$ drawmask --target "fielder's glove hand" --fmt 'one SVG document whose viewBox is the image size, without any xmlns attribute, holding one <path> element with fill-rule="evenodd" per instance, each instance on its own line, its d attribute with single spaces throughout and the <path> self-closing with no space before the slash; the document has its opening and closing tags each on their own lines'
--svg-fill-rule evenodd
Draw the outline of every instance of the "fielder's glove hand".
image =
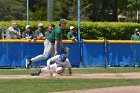
<svg viewBox="0 0 140 93">
<path fill-rule="evenodd" d="M 67 50 L 64 48 L 61 49 L 61 54 L 67 54 Z"/>
</svg>

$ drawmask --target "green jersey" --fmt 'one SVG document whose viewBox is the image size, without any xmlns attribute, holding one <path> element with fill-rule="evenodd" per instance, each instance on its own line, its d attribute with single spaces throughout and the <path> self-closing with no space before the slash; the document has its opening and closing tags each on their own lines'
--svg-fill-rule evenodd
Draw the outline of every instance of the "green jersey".
<svg viewBox="0 0 140 93">
<path fill-rule="evenodd" d="M 140 36 L 139 36 L 135 34 L 134 33 L 131 37 L 131 40 L 140 40 Z"/>
<path fill-rule="evenodd" d="M 74 38 L 77 39 L 75 31 L 74 33 L 70 32 L 68 32 L 67 37 L 69 39 L 73 38 L 74 40 Z"/>
<path fill-rule="evenodd" d="M 35 37 L 38 36 L 46 37 L 45 36 L 45 32 L 43 30 L 37 29 L 35 32 Z"/>
<path fill-rule="evenodd" d="M 53 30 L 55 31 L 52 31 L 52 32 L 48 37 L 47 39 L 51 42 L 54 43 L 56 39 L 57 40 L 63 39 L 62 38 L 62 34 L 63 30 L 59 27 L 58 27 Z"/>
<path fill-rule="evenodd" d="M 52 32 L 47 32 L 49 31 L 45 32 L 45 38 L 48 38 L 51 33 Z"/>
</svg>

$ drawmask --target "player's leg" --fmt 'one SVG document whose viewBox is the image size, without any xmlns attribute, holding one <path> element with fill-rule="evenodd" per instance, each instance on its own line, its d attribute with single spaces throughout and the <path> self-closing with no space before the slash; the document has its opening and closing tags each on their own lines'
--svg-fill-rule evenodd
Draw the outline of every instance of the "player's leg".
<svg viewBox="0 0 140 93">
<path fill-rule="evenodd" d="M 55 76 L 57 74 L 56 71 L 57 66 L 55 62 L 54 64 L 50 65 L 49 69 L 48 66 L 45 67 L 41 69 L 41 71 L 46 73 L 47 74 L 52 75 L 50 76 Z"/>
<path fill-rule="evenodd" d="M 51 72 L 52 76 L 56 76 L 57 74 L 56 70 L 57 68 L 57 64 L 55 63 L 51 65 L 50 66 L 50 74 Z"/>
<path fill-rule="evenodd" d="M 45 39 L 44 46 L 44 50 L 43 54 L 37 56 L 31 59 L 26 59 L 26 68 L 30 68 L 29 67 L 33 61 L 34 62 L 41 60 L 46 59 L 52 51 L 54 46 L 50 41 L 46 40 Z"/>
<path fill-rule="evenodd" d="M 56 74 L 62 75 L 65 70 L 65 67 L 63 65 L 62 67 L 58 67 L 56 71 L 58 73 Z"/>
<path fill-rule="evenodd" d="M 37 72 L 35 72 L 31 73 L 31 76 L 39 76 L 42 72 L 49 73 L 50 71 L 47 65 L 46 67 L 45 67 L 41 69 Z"/>
<path fill-rule="evenodd" d="M 45 39 L 44 46 L 44 50 L 43 54 L 37 56 L 31 59 L 32 62 L 35 62 L 46 58 L 50 55 L 52 51 L 54 46 L 53 45 L 50 41 L 46 40 Z"/>
<path fill-rule="evenodd" d="M 57 74 L 58 72 L 58 74 L 62 72 L 62 67 L 57 67 L 56 72 Z"/>
</svg>

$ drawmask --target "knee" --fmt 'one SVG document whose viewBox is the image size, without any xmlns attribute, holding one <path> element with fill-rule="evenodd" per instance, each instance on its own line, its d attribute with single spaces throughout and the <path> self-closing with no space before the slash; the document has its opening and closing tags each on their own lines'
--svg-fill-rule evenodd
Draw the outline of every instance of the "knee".
<svg viewBox="0 0 140 93">
<path fill-rule="evenodd" d="M 43 54 L 43 58 L 46 58 L 49 57 L 45 54 Z"/>
<path fill-rule="evenodd" d="M 56 73 L 61 73 L 62 71 L 62 67 L 58 67 L 56 70 Z"/>
<path fill-rule="evenodd" d="M 51 54 L 49 53 L 43 53 L 43 57 L 46 58 Z"/>
</svg>

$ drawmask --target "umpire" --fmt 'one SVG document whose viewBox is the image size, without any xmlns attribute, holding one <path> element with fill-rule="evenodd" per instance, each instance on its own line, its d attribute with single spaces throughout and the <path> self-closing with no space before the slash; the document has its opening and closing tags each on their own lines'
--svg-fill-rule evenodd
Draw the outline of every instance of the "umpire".
<svg viewBox="0 0 140 93">
<path fill-rule="evenodd" d="M 60 23 L 58 27 L 54 29 L 54 30 L 44 42 L 44 50 L 43 54 L 42 54 L 30 59 L 26 59 L 26 68 L 30 68 L 29 67 L 33 61 L 34 62 L 39 61 L 45 59 L 51 54 L 57 55 L 59 53 L 57 51 L 58 43 L 60 43 L 62 49 L 64 49 L 63 43 L 62 40 L 62 35 L 63 31 L 66 26 L 67 22 L 66 23 L 66 19 L 60 19 Z"/>
</svg>

